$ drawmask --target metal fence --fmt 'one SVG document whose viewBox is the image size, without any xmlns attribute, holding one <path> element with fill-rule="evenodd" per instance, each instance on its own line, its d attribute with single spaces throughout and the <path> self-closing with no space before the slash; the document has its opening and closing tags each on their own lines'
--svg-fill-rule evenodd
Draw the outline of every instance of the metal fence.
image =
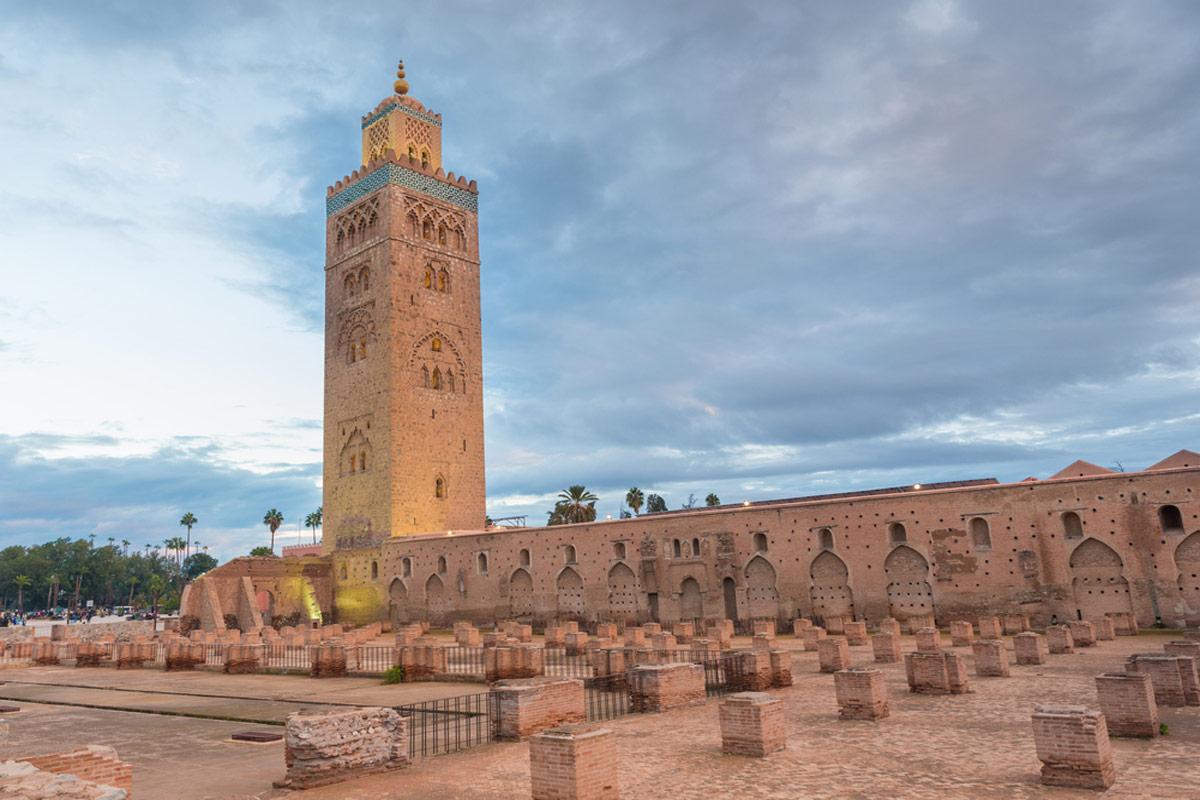
<svg viewBox="0 0 1200 800">
<path fill-rule="evenodd" d="M 708 658 L 700 662 L 704 668 L 706 697 L 717 697 L 741 690 L 744 685 L 741 656 L 737 654 L 725 653 L 712 658 Z"/>
<path fill-rule="evenodd" d="M 408 719 L 409 755 L 412 759 L 453 752 L 495 740 L 499 716 L 499 696 L 484 692 L 397 706 L 396 710 Z"/>
<path fill-rule="evenodd" d="M 582 678 L 592 677 L 593 673 L 591 662 L 586 654 L 570 655 L 564 648 L 548 647 L 544 649 L 545 675 L 555 677 Z"/>
<path fill-rule="evenodd" d="M 484 647 L 458 646 L 446 647 L 446 669 L 447 673 L 484 676 L 485 672 L 484 659 Z"/>
<path fill-rule="evenodd" d="M 355 650 L 357 658 L 357 666 L 355 671 L 379 674 L 383 674 L 394 665 L 395 657 L 395 651 L 393 647 L 379 646 L 357 646 Z"/>
<path fill-rule="evenodd" d="M 586 720 L 591 721 L 600 721 L 613 719 L 630 713 L 630 681 L 628 672 L 612 675 L 584 679 Z"/>
</svg>

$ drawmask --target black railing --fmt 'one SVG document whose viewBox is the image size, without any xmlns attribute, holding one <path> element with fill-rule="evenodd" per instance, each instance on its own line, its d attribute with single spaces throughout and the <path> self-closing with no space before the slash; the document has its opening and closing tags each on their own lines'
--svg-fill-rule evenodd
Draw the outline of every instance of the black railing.
<svg viewBox="0 0 1200 800">
<path fill-rule="evenodd" d="M 310 670 L 312 661 L 312 647 L 304 645 L 265 644 L 263 648 L 263 667 L 302 670 Z"/>
<path fill-rule="evenodd" d="M 495 740 L 499 715 L 498 695 L 486 692 L 425 701 L 396 707 L 397 712 L 408 718 L 409 757 L 416 758 L 454 752 Z"/>
<path fill-rule="evenodd" d="M 381 675 L 394 665 L 395 651 L 393 647 L 379 646 L 360 646 L 354 648 L 357 658 L 356 672 L 363 672 Z"/>
<path fill-rule="evenodd" d="M 484 648 L 480 647 L 456 646 L 446 647 L 446 671 L 450 673 L 476 675 L 482 676 L 485 672 L 484 657 Z"/>
<path fill-rule="evenodd" d="M 706 697 L 717 697 L 741 690 L 744 684 L 740 655 L 726 653 L 714 658 L 705 659 L 701 663 L 704 669 Z"/>
<path fill-rule="evenodd" d="M 586 654 L 570 655 L 565 649 L 548 647 L 544 649 L 545 675 L 555 677 L 586 678 L 594 675 L 590 659 Z"/>
<path fill-rule="evenodd" d="M 629 677 L 625 672 L 613 675 L 589 678 L 584 680 L 586 720 L 592 722 L 613 719 L 630 713 Z"/>
</svg>

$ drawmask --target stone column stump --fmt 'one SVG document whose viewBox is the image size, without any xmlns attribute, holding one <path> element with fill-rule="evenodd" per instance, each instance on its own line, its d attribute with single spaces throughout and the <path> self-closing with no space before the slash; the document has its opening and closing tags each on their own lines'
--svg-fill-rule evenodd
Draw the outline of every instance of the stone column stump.
<svg viewBox="0 0 1200 800">
<path fill-rule="evenodd" d="M 895 663 L 901 661 L 901 652 L 899 634 L 887 632 L 880 632 L 872 637 L 873 654 L 875 663 Z"/>
<path fill-rule="evenodd" d="M 834 673 L 835 685 L 840 719 L 878 720 L 888 717 L 890 712 L 885 676 L 881 670 L 866 668 L 850 668 Z"/>
<path fill-rule="evenodd" d="M 532 800 L 618 800 L 618 756 L 615 741 L 611 730 L 584 725 L 566 725 L 542 732 L 530 738 L 530 771 Z"/>
<path fill-rule="evenodd" d="M 970 622 L 964 621 L 951 621 L 951 635 L 953 647 L 971 647 L 974 642 L 974 632 L 973 627 Z"/>
<path fill-rule="evenodd" d="M 1086 621 L 1072 621 L 1069 625 L 1074 645 L 1081 647 L 1088 647 L 1095 646 L 1097 640 L 1093 623 Z"/>
<path fill-rule="evenodd" d="M 1160 734 L 1158 711 L 1150 675 L 1142 673 L 1107 672 L 1096 677 L 1097 694 L 1100 710 L 1105 716 L 1110 734 L 1114 736 L 1154 738 Z"/>
<path fill-rule="evenodd" d="M 703 667 L 699 664 L 677 663 L 656 665 L 639 665 L 631 671 L 630 710 L 635 713 L 653 713 L 665 711 L 675 708 L 705 702 L 705 679 Z M 769 666 L 769 653 L 764 653 L 767 657 Z"/>
<path fill-rule="evenodd" d="M 1047 658 L 1047 648 L 1045 636 L 1031 632 L 1024 632 L 1013 637 L 1017 665 L 1040 665 L 1045 663 Z"/>
<path fill-rule="evenodd" d="M 1074 644 L 1072 635 L 1070 630 L 1066 625 L 1049 626 L 1046 631 L 1049 651 L 1050 654 L 1070 654 L 1074 653 Z"/>
<path fill-rule="evenodd" d="M 1102 713 L 1079 706 L 1043 706 L 1036 710 L 1032 718 L 1037 756 L 1042 763 L 1041 782 L 1046 785 L 1103 790 L 1109 788 L 1116 779 L 1105 717 Z"/>
<path fill-rule="evenodd" d="M 833 637 L 820 640 L 818 646 L 819 668 L 820 672 L 833 673 L 851 666 L 849 645 L 844 637 Z"/>
<path fill-rule="evenodd" d="M 847 622 L 844 626 L 844 633 L 847 641 L 850 646 L 864 646 L 869 644 L 867 630 L 867 626 L 865 622 L 858 621 L 856 622 Z"/>
<path fill-rule="evenodd" d="M 980 677 L 1010 677 L 1008 654 L 1002 639 L 974 641 L 973 648 L 976 675 Z"/>
<path fill-rule="evenodd" d="M 818 649 L 818 645 L 820 641 L 826 638 L 827 634 L 826 630 L 820 627 L 812 626 L 805 629 L 802 634 L 805 648 L 805 650 L 814 651 Z"/>
</svg>

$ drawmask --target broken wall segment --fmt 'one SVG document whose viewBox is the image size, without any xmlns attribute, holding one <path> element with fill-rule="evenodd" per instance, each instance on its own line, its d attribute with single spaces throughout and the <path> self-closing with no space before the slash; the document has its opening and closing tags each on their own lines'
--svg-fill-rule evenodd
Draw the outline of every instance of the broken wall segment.
<svg viewBox="0 0 1200 800">
<path fill-rule="evenodd" d="M 370 773 L 399 768 L 408 765 L 408 719 L 389 708 L 366 707 L 348 710 L 291 713 L 287 718 L 285 737 L 286 777 L 274 785 L 283 788 L 311 788 Z"/>
<path fill-rule="evenodd" d="M 544 677 L 517 679 L 500 681 L 492 687 L 490 700 L 495 704 L 497 739 L 518 740 L 563 725 L 585 722 L 585 693 L 583 681 L 578 680 Z"/>
<path fill-rule="evenodd" d="M 636 713 L 652 713 L 665 711 L 679 707 L 703 702 L 706 696 L 704 670 L 701 665 L 688 663 L 654 665 L 638 665 L 631 672 L 630 710 Z M 769 652 L 759 651 L 766 655 L 768 666 L 770 662 Z"/>
</svg>

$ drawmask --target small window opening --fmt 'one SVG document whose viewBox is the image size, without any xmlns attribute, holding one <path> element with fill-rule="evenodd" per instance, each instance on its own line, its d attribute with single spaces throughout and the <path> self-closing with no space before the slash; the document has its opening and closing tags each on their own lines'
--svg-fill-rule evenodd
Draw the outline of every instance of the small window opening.
<svg viewBox="0 0 1200 800">
<path fill-rule="evenodd" d="M 977 548 L 991 548 L 990 530 L 987 521 L 981 517 L 974 517 L 970 523 L 970 531 L 973 546 Z"/>
<path fill-rule="evenodd" d="M 479 553 L 477 557 L 477 572 L 482 575 L 487 575 L 488 571 L 488 559 L 486 553 Z"/>
<path fill-rule="evenodd" d="M 371 561 L 371 579 L 378 579 L 378 563 L 375 561 Z"/>
<path fill-rule="evenodd" d="M 673 556 L 676 558 L 682 558 L 682 545 L 680 539 L 674 539 L 673 542 Z"/>
<path fill-rule="evenodd" d="M 753 536 L 753 548 L 755 552 L 767 552 L 768 546 L 767 537 L 765 533 L 755 533 Z"/>
<path fill-rule="evenodd" d="M 576 549 L 574 545 L 566 545 L 564 552 L 566 563 L 571 564 L 576 563 Z"/>
<path fill-rule="evenodd" d="M 519 563 L 521 567 L 529 567 L 531 562 L 529 549 L 524 548 L 519 551 Z"/>
<path fill-rule="evenodd" d="M 435 497 L 439 499 L 444 499 L 446 492 L 444 478 L 438 477 L 435 483 Z"/>
<path fill-rule="evenodd" d="M 889 544 L 897 544 L 907 542 L 907 535 L 905 526 L 901 523 L 893 523 L 888 526 L 888 538 Z"/>
<path fill-rule="evenodd" d="M 1174 505 L 1165 505 L 1160 507 L 1159 512 L 1159 516 L 1160 526 L 1164 534 L 1182 534 L 1184 531 L 1184 523 L 1182 515 L 1179 508 Z"/>
<path fill-rule="evenodd" d="M 1065 512 L 1061 518 L 1065 538 L 1070 539 L 1083 538 L 1082 522 L 1078 514 L 1074 512 Z"/>
<path fill-rule="evenodd" d="M 614 557 L 619 560 L 622 560 L 626 558 L 626 545 L 622 542 L 618 542 L 613 544 Z"/>
<path fill-rule="evenodd" d="M 831 530 L 827 528 L 824 528 L 819 531 L 818 536 L 819 549 L 824 550 L 833 550 L 834 548 L 833 538 Z"/>
</svg>

